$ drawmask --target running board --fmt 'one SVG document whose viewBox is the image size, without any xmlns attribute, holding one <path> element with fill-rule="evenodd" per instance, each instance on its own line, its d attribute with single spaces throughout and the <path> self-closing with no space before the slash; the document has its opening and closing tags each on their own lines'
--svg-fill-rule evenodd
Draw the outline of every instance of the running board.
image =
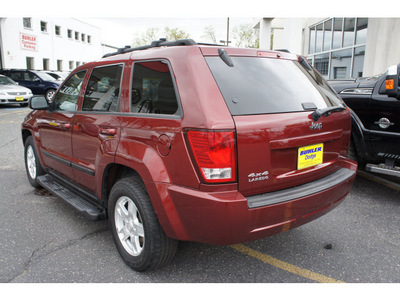
<svg viewBox="0 0 400 300">
<path fill-rule="evenodd" d="M 374 164 L 366 164 L 366 169 L 367 171 L 381 174 L 393 176 L 400 177 L 400 168 L 395 166 L 394 167 L 385 165 L 385 164 L 376 165 Z"/>
<path fill-rule="evenodd" d="M 40 185 L 69 204 L 80 213 L 90 220 L 100 220 L 106 218 L 106 212 L 104 208 L 94 203 L 72 190 L 67 188 L 63 185 L 58 182 L 52 175 L 46 174 L 47 175 L 39 176 L 37 179 Z"/>
</svg>

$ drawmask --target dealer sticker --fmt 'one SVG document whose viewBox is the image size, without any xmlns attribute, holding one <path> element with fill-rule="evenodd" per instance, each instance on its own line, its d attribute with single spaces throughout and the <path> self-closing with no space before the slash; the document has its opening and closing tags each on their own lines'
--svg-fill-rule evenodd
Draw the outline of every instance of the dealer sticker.
<svg viewBox="0 0 400 300">
<path fill-rule="evenodd" d="M 298 170 L 302 169 L 321 164 L 323 161 L 323 143 L 319 143 L 321 144 L 309 145 L 311 146 L 300 147 L 298 150 L 298 164 L 297 166 Z"/>
</svg>

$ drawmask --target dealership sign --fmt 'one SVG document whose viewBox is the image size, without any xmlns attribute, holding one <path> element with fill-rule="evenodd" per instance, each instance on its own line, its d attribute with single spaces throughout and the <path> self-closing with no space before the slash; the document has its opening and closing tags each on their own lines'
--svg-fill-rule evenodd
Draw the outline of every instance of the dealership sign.
<svg viewBox="0 0 400 300">
<path fill-rule="evenodd" d="M 25 50 L 37 51 L 37 38 L 36 36 L 23 33 L 20 33 L 20 40 L 21 48 Z"/>
</svg>

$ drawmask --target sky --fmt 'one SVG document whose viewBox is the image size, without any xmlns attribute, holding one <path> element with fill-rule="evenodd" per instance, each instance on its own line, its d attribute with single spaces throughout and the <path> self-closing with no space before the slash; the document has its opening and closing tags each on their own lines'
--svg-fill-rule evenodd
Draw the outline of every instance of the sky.
<svg viewBox="0 0 400 300">
<path fill-rule="evenodd" d="M 194 17 L 190 18 L 184 17 L 174 17 L 162 18 L 140 17 L 98 18 L 95 17 L 91 18 L 79 18 L 83 21 L 102 29 L 102 42 L 108 45 L 118 47 L 122 47 L 126 45 L 131 45 L 134 40 L 139 37 L 149 28 L 158 28 L 160 36 L 156 38 L 163 38 L 162 33 L 165 27 L 177 28 L 186 32 L 193 39 L 197 42 L 209 42 L 202 37 L 204 34 L 204 28 L 211 25 L 215 28 L 216 37 L 218 42 L 227 38 L 227 17 Z M 229 17 L 229 28 L 230 34 L 229 39 L 232 40 L 233 36 L 232 30 L 237 26 L 244 24 L 253 24 L 255 19 L 248 17 Z"/>
<path fill-rule="evenodd" d="M 1 6 L 0 17 L 70 17 L 79 19 L 102 29 L 102 42 L 116 47 L 120 47 L 131 44 L 133 40 L 148 28 L 155 27 L 161 31 L 167 26 L 185 31 L 196 41 L 203 41 L 204 27 L 211 25 L 215 27 L 218 43 L 221 39 L 226 40 L 226 22 L 228 16 L 230 20 L 230 40 L 233 36 L 232 31 L 236 25 L 249 23 L 254 24 L 254 20 L 264 17 L 290 18 L 297 17 L 315 17 L 319 18 L 338 17 L 400 17 L 399 0 L 385 0 L 383 5 L 365 5 L 365 0 L 330 0 L 247 0 L 243 1 L 221 0 L 116 0 L 110 1 L 88 0 L 13 0 L 5 6 Z"/>
</svg>

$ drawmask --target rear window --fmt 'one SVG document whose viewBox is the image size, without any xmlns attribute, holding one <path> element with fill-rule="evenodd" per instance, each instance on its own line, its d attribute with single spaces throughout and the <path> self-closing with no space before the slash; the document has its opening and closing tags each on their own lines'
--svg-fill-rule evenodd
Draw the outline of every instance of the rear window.
<svg viewBox="0 0 400 300">
<path fill-rule="evenodd" d="M 233 67 L 229 67 L 220 57 L 205 57 L 206 60 L 232 115 L 262 114 L 305 111 L 301 103 L 314 103 L 317 108 L 323 108 L 340 105 L 341 101 L 336 95 L 319 73 L 315 72 L 313 69 L 309 70 L 302 66 L 300 62 L 288 60 L 254 57 L 230 57 L 233 63 Z"/>
</svg>

